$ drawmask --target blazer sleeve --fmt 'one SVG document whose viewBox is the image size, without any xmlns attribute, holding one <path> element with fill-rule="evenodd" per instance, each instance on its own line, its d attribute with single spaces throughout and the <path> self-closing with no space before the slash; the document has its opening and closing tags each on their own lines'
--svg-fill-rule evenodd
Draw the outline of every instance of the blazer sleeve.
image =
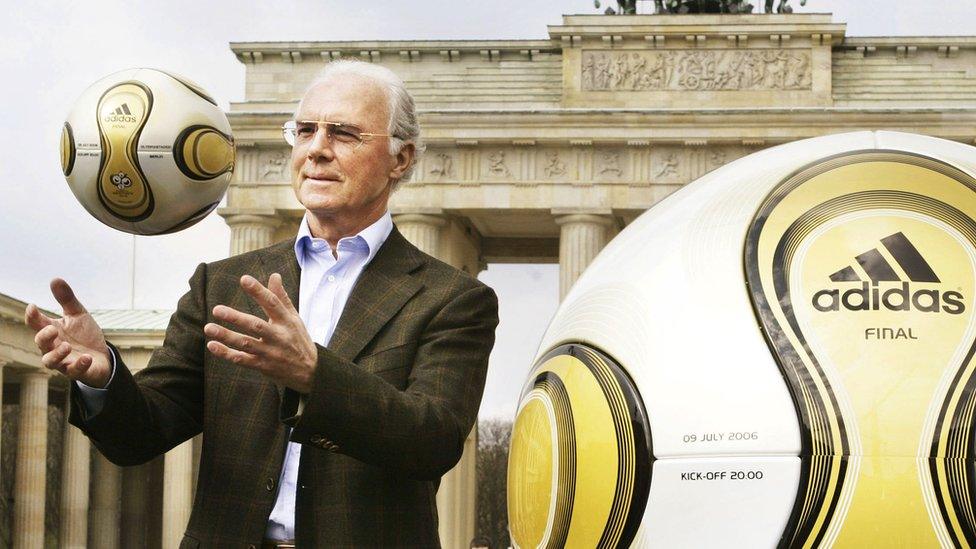
<svg viewBox="0 0 976 549">
<path fill-rule="evenodd" d="M 202 428 L 203 400 L 203 366 L 206 341 L 202 330 L 208 316 L 205 295 L 207 266 L 200 263 L 190 280 L 190 290 L 182 296 L 167 328 L 163 345 L 154 352 L 146 368 L 133 376 L 116 351 L 119 360 L 105 396 L 104 407 L 95 415 L 88 414 L 78 388 L 71 383 L 69 422 L 83 431 L 110 461 L 123 466 L 145 463 L 199 433 Z"/>
<path fill-rule="evenodd" d="M 322 440 L 328 441 L 326 448 L 351 456 L 363 462 L 398 471 L 406 477 L 423 480 L 437 480 L 460 460 L 465 440 L 477 417 L 498 318 L 497 299 L 492 289 L 480 283 L 454 296 L 430 321 L 420 339 L 406 389 L 402 391 L 375 374 L 368 372 L 324 347 L 318 345 L 318 360 L 311 393 L 305 397 L 287 389 L 282 404 L 283 421 L 293 427 L 291 441 L 322 446 Z"/>
</svg>

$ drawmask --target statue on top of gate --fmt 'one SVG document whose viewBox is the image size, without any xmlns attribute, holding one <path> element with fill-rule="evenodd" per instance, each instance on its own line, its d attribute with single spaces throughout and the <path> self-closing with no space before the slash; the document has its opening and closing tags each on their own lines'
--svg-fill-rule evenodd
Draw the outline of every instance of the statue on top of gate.
<svg viewBox="0 0 976 549">
<path fill-rule="evenodd" d="M 755 7 L 749 0 L 654 0 L 656 14 L 716 13 L 752 13 Z M 632 15 L 637 14 L 637 0 L 617 0 L 617 8 L 607 7 L 604 13 L 608 15 Z M 788 4 L 790 0 L 779 0 L 777 5 L 776 0 L 765 0 L 765 13 L 792 13 L 793 9 Z M 594 0 L 595 7 L 599 9 L 601 5 L 600 0 Z M 806 5 L 806 0 L 800 0 L 800 6 Z"/>
</svg>

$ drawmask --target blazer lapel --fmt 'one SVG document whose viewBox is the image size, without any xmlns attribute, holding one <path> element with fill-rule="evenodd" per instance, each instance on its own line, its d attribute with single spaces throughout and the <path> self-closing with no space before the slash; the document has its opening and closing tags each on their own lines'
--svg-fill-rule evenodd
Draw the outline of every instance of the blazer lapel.
<svg viewBox="0 0 976 549">
<path fill-rule="evenodd" d="M 328 347 L 340 356 L 353 361 L 358 354 L 404 305 L 412 297 L 421 289 L 422 284 L 409 274 L 426 262 L 423 255 L 404 238 L 395 227 L 368 266 L 362 272 L 346 303 Z"/>
</svg>

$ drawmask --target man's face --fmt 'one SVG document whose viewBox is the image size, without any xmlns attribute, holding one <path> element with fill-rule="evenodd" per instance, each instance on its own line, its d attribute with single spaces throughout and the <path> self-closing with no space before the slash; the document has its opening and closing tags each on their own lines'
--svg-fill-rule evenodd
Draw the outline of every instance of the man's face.
<svg viewBox="0 0 976 549">
<path fill-rule="evenodd" d="M 367 216 L 379 210 L 385 211 L 393 180 L 402 173 L 397 156 L 389 154 L 389 137 L 367 137 L 363 144 L 358 145 L 327 139 L 325 125 L 320 125 L 311 139 L 297 139 L 291 155 L 292 184 L 298 200 L 312 213 L 328 218 L 349 220 Z M 355 126 L 363 132 L 388 134 L 389 109 L 387 97 L 382 88 L 374 81 L 355 75 L 340 75 L 325 81 L 308 90 L 301 103 L 295 120 L 339 122 Z"/>
</svg>

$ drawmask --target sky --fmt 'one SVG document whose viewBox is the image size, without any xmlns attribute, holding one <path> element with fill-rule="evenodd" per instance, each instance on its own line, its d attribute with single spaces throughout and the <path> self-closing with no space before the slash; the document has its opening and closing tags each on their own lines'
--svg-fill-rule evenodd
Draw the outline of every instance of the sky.
<svg viewBox="0 0 976 549">
<path fill-rule="evenodd" d="M 413 2 L 298 0 L 274 2 L 92 0 L 84 2 L 59 0 L 36 3 L 17 2 L 6 5 L 0 24 L 0 72 L 7 84 L 0 88 L 3 121 L 0 138 L 0 293 L 59 312 L 47 284 L 56 275 L 67 279 L 88 309 L 144 308 L 173 309 L 197 263 L 227 257 L 231 232 L 216 213 L 197 225 L 174 235 L 136 238 L 101 225 L 81 209 L 61 175 L 58 148 L 61 126 L 75 99 L 91 83 L 112 72 L 138 65 L 163 68 L 195 80 L 226 107 L 230 101 L 243 101 L 244 67 L 229 50 L 229 41 L 256 41 L 547 38 L 546 25 L 559 24 L 561 14 L 598 14 L 591 0 L 496 1 L 463 3 L 442 0 Z M 501 319 L 481 413 L 482 417 L 512 418 L 522 384 L 547 323 L 558 306 L 558 268 L 554 265 L 491 265 L 479 277 L 499 292 Z M 976 35 L 976 3 L 966 0 L 927 2 L 900 0 L 809 0 L 804 8 L 793 0 L 797 12 L 833 12 L 835 22 L 847 22 L 847 36 L 912 35 Z"/>
</svg>

